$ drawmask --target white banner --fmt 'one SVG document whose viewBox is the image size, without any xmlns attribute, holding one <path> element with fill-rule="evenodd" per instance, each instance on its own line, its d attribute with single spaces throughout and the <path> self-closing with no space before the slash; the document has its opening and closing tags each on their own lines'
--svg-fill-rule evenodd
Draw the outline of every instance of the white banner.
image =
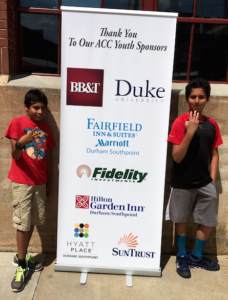
<svg viewBox="0 0 228 300">
<path fill-rule="evenodd" d="M 62 6 L 62 49 L 61 72 L 62 76 L 61 105 L 60 171 L 59 194 L 57 260 L 54 270 L 64 270 L 160 276 L 161 235 L 165 173 L 169 114 L 176 24 L 176 14 L 112 10 L 68 8 Z"/>
</svg>

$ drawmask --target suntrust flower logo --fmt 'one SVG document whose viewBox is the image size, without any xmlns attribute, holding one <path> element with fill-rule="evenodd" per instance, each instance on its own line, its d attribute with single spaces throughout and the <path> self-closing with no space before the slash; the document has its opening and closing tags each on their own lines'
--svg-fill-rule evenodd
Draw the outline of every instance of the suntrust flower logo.
<svg viewBox="0 0 228 300">
<path fill-rule="evenodd" d="M 130 259 L 131 257 L 140 258 L 154 258 L 155 254 L 155 252 L 149 251 L 145 251 L 144 249 L 140 249 L 140 247 L 138 247 L 138 244 L 137 240 L 138 236 L 133 236 L 131 232 L 128 236 L 126 235 L 125 234 L 123 238 L 120 238 L 120 240 L 118 243 L 119 248 L 115 247 L 112 250 L 112 256 L 119 257 L 127 257 Z M 126 249 L 127 246 L 130 249 Z M 136 248 L 137 246 L 137 249 L 134 248 Z"/>
<path fill-rule="evenodd" d="M 134 237 L 131 232 L 128 236 L 126 235 L 125 234 L 123 238 L 120 238 L 120 241 L 118 242 L 118 246 L 121 244 L 125 244 L 127 247 L 136 248 L 137 244 L 138 246 L 137 240 L 138 236 L 136 236 Z"/>
</svg>

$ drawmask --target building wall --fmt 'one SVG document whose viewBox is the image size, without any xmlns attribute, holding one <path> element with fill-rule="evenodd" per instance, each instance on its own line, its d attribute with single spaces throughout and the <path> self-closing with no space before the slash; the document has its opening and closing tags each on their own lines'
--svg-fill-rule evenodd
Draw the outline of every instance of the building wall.
<svg viewBox="0 0 228 300">
<path fill-rule="evenodd" d="M 15 51 L 16 44 L 16 38 L 15 34 L 16 28 L 15 29 L 16 19 L 15 8 L 16 0 L 0 0 L 0 84 L 7 84 L 10 74 L 14 74 L 16 70 L 16 49 Z"/>
<path fill-rule="evenodd" d="M 1 140 L 0 165 L 0 251 L 16 251 L 16 231 L 12 226 L 12 207 L 11 203 L 12 199 L 11 183 L 7 176 L 11 164 L 10 143 L 4 136 L 7 127 L 12 118 L 25 114 L 23 106 L 24 96 L 30 87 L 4 85 L 0 87 L 0 126 Z M 220 158 L 220 164 L 216 184 L 218 196 L 218 215 L 219 223 L 218 227 L 213 229 L 204 249 L 205 253 L 218 254 L 228 254 L 228 222 L 226 218 L 228 214 L 228 148 L 227 120 L 228 110 L 228 97 L 213 95 L 210 100 L 205 109 L 205 114 L 215 119 L 218 123 L 220 127 L 224 144 L 219 148 Z M 29 251 L 36 252 L 56 252 L 57 224 L 58 200 L 58 173 L 59 151 L 59 146 L 60 102 L 60 89 L 40 88 L 47 95 L 49 102 L 49 110 L 44 120 L 51 128 L 53 133 L 53 137 L 57 145 L 53 150 L 54 163 L 53 168 L 53 176 L 52 193 L 47 203 L 47 220 L 46 225 L 36 228 L 29 246 Z M 172 93 L 170 116 L 170 127 L 177 116 L 187 111 L 188 109 L 183 92 L 184 84 L 180 89 L 173 88 Z M 175 239 L 173 223 L 170 221 L 164 221 L 162 235 L 162 253 L 174 253 L 178 250 L 174 243 Z M 168 144 L 167 159 L 167 164 L 165 186 L 164 211 L 168 201 L 170 186 L 170 178 L 172 163 L 171 146 Z M 188 238 L 187 243 L 188 251 L 191 251 L 194 245 L 196 226 L 193 221 L 192 216 L 190 216 L 187 231 Z"/>
</svg>

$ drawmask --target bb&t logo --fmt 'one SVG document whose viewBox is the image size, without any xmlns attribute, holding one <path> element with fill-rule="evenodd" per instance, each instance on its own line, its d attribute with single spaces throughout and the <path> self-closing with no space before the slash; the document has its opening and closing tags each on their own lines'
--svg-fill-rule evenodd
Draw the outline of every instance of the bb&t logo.
<svg viewBox="0 0 228 300">
<path fill-rule="evenodd" d="M 103 105 L 103 76 L 104 70 L 94 69 L 69 68 L 68 68 L 67 69 L 67 105 L 93 106 L 102 107 Z"/>
</svg>

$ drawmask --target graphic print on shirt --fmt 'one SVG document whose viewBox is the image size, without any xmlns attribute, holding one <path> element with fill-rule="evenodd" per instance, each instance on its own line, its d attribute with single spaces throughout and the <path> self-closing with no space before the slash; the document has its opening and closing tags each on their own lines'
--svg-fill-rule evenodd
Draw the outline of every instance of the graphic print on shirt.
<svg viewBox="0 0 228 300">
<path fill-rule="evenodd" d="M 26 145 L 25 148 L 26 153 L 32 158 L 37 160 L 44 159 L 45 159 L 45 155 L 47 150 L 47 139 L 46 137 L 48 136 L 47 132 L 43 131 L 44 130 L 37 129 L 34 133 L 34 134 L 39 133 L 35 138 L 34 141 L 29 144 Z M 34 128 L 25 128 L 25 130 L 26 134 L 30 133 L 33 129 Z"/>
</svg>

